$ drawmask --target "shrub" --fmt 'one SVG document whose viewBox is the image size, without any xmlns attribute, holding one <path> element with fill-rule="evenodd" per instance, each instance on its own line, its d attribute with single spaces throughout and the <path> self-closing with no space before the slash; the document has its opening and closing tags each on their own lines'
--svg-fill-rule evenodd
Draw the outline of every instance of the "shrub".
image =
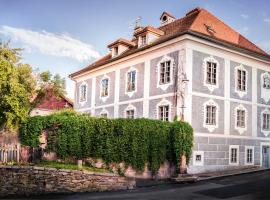
<svg viewBox="0 0 270 200">
<path fill-rule="evenodd" d="M 85 114 L 80 114 L 68 111 L 63 112 L 59 112 L 49 116 L 29 118 L 21 127 L 20 134 L 22 144 L 33 147 L 39 147 L 39 142 L 38 138 L 43 130 L 48 131 L 48 144 L 45 151 L 55 151 L 59 157 L 64 158 L 73 157 L 82 159 L 88 157 L 97 158 L 101 158 L 108 164 L 113 162 L 117 163 L 124 162 L 126 166 L 130 165 L 135 169 L 139 171 L 143 170 L 147 162 L 150 170 L 155 174 L 162 163 L 167 160 L 178 165 L 180 161 L 180 155 L 185 154 L 189 160 L 193 141 L 193 131 L 190 125 L 184 122 L 174 121 L 176 122 L 165 122 L 158 120 L 142 119 L 113 119 L 95 118 Z"/>
</svg>

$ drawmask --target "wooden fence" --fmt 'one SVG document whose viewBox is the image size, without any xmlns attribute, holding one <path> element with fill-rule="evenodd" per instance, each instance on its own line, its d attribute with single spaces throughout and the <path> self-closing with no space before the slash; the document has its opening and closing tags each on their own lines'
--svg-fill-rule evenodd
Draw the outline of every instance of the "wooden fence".
<svg viewBox="0 0 270 200">
<path fill-rule="evenodd" d="M 0 144 L 0 163 L 16 162 L 19 163 L 20 159 L 20 144 Z"/>
</svg>

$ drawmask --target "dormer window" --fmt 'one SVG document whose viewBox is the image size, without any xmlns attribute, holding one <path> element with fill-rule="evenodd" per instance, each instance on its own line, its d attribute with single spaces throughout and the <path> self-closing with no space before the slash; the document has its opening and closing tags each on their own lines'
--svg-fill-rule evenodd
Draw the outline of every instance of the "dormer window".
<svg viewBox="0 0 270 200">
<path fill-rule="evenodd" d="M 167 12 L 163 12 L 160 18 L 161 25 L 165 25 L 170 23 L 174 21 L 175 21 L 175 17 L 169 13 Z"/>
<path fill-rule="evenodd" d="M 117 56 L 118 54 L 118 46 L 116 47 L 114 47 L 114 53 L 115 51 L 114 55 Z"/>
<path fill-rule="evenodd" d="M 141 46 L 145 46 L 147 43 L 147 39 L 146 35 L 142 36 L 141 37 Z"/>
</svg>

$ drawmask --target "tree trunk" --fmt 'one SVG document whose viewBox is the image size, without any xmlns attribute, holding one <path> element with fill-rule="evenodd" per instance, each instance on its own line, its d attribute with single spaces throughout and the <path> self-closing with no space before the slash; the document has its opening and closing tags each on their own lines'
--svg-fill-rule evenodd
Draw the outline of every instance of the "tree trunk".
<svg viewBox="0 0 270 200">
<path fill-rule="evenodd" d="M 186 174 L 187 172 L 187 168 L 186 157 L 184 153 L 181 157 L 180 172 L 180 174 Z"/>
</svg>

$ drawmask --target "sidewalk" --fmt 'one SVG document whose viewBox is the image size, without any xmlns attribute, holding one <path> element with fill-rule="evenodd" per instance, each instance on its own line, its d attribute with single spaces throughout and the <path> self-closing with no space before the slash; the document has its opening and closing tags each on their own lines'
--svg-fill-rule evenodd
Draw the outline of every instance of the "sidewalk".
<svg viewBox="0 0 270 200">
<path fill-rule="evenodd" d="M 204 173 L 194 174 L 178 175 L 178 177 L 173 178 L 170 180 L 176 183 L 184 183 L 201 181 L 219 178 L 238 175 L 244 174 L 253 173 L 261 171 L 267 170 L 269 169 L 265 169 L 258 166 L 253 166 L 251 167 L 245 167 L 237 169 L 226 170 L 213 172 Z"/>
</svg>

